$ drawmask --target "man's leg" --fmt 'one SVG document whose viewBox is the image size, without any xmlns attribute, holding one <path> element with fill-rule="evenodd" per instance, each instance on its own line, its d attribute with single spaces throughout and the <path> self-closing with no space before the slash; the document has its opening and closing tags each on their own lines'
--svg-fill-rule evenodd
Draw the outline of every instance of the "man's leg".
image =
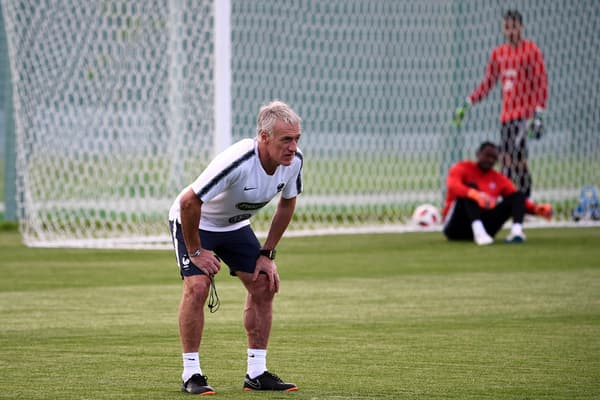
<svg viewBox="0 0 600 400">
<path fill-rule="evenodd" d="M 272 305 L 275 293 L 269 290 L 269 283 L 266 275 L 259 274 L 257 281 L 252 281 L 252 274 L 244 272 L 238 272 L 238 276 L 242 281 L 247 290 L 246 304 L 244 310 L 244 324 L 247 335 L 249 349 L 267 349 L 272 325 Z"/>
<path fill-rule="evenodd" d="M 502 173 L 511 179 L 520 191 L 524 193 L 526 197 L 530 197 L 531 192 L 532 180 L 527 161 L 528 157 L 526 124 L 526 120 L 514 120 L 503 124 L 501 130 L 501 141 L 500 145 L 501 151 L 500 160 Z"/>
<path fill-rule="evenodd" d="M 463 198 L 458 198 L 450 209 L 446 217 L 443 231 L 446 237 L 450 240 L 473 240 L 479 245 L 487 245 L 493 243 L 493 237 L 489 235 L 481 219 L 483 214 L 477 203 L 469 199 Z"/>
<path fill-rule="evenodd" d="M 525 213 L 525 207 L 526 195 L 521 192 L 516 192 L 508 196 L 503 200 L 510 204 L 510 210 L 512 218 L 512 224 L 510 233 L 505 240 L 507 243 L 521 243 L 525 241 L 526 237 L 523 231 L 523 224 Z"/>
<path fill-rule="evenodd" d="M 204 305 L 207 298 L 210 286 L 210 279 L 205 275 L 192 275 L 184 278 L 183 289 L 182 295 L 179 307 L 179 327 L 182 349 L 184 353 L 198 352 L 201 341 L 204 323 Z"/>
<path fill-rule="evenodd" d="M 525 237 L 522 231 L 522 224 L 524 219 L 525 209 L 525 195 L 521 192 L 518 191 L 506 197 L 493 209 L 481 216 L 487 231 L 492 235 L 495 236 L 509 218 L 512 218 L 513 224 L 512 223 L 511 233 L 519 237 L 524 241 Z"/>
<path fill-rule="evenodd" d="M 210 286 L 210 279 L 201 272 L 189 259 L 183 239 L 180 224 L 175 221 L 170 221 L 171 232 L 177 261 L 183 281 L 182 295 L 179 306 L 179 331 L 182 350 L 183 365 L 182 380 L 182 391 L 194 394 L 211 394 L 215 393 L 214 389 L 207 384 L 207 378 L 202 373 L 200 366 L 199 349 L 201 341 L 204 323 L 204 312 L 203 307 L 207 298 Z"/>
<path fill-rule="evenodd" d="M 521 192 L 527 197 L 531 197 L 532 183 L 532 178 L 530 173 L 528 169 L 528 164 L 526 158 L 518 161 L 517 167 L 519 179 L 519 187 Z"/>
<path fill-rule="evenodd" d="M 246 226 L 234 231 L 214 234 L 213 250 L 230 267 L 230 274 L 238 277 L 244 285 L 247 291 L 246 302 L 244 309 L 244 326 L 247 334 L 248 354 L 247 361 L 248 365 L 247 374 L 244 384 L 244 390 L 267 390 L 290 391 L 297 390 L 296 385 L 284 382 L 275 375 L 269 372 L 266 367 L 266 356 L 271 330 L 273 314 L 273 300 L 276 293 L 269 290 L 269 282 L 266 275 L 259 274 L 257 280 L 253 282 L 253 275 L 260 250 L 260 243 L 250 226 Z"/>
<path fill-rule="evenodd" d="M 214 394 L 215 390 L 207 384 L 207 379 L 200 368 L 199 349 L 201 341 L 204 323 L 204 306 L 208 293 L 210 285 L 210 279 L 205 275 L 193 275 L 184 278 L 183 291 L 179 309 L 179 328 L 182 351 L 184 370 L 182 374 L 182 391 L 194 394 L 205 395 Z"/>
<path fill-rule="evenodd" d="M 517 185 L 519 189 L 526 197 L 530 197 L 531 193 L 532 179 L 528 167 L 528 161 L 527 134 L 526 121 L 523 120 L 518 122 L 518 133 L 516 137 L 515 150 L 515 155 L 512 160 L 516 164 L 515 168 L 517 172 Z"/>
<path fill-rule="evenodd" d="M 473 240 L 473 232 L 471 228 L 472 219 L 467 212 L 465 199 L 458 198 L 454 203 L 448 212 L 444 223 L 443 232 L 447 239 L 452 240 Z M 479 219 L 478 215 L 475 219 Z"/>
<path fill-rule="evenodd" d="M 521 192 L 516 192 L 508 196 L 503 200 L 510 204 L 511 214 L 512 219 L 514 223 L 518 223 L 522 224 L 524 219 L 525 213 L 525 205 L 526 195 Z"/>
<path fill-rule="evenodd" d="M 246 302 L 244 312 L 244 325 L 246 330 L 248 342 L 248 369 L 244 384 L 244 390 L 250 391 L 257 390 L 294 391 L 298 389 L 295 384 L 283 382 L 278 376 L 268 371 L 266 365 L 266 356 L 272 323 L 272 306 L 275 293 L 269 290 L 269 283 L 266 275 L 259 274 L 257 281 L 252 281 L 252 274 L 241 272 L 236 273 L 244 284 L 247 290 Z"/>
</svg>

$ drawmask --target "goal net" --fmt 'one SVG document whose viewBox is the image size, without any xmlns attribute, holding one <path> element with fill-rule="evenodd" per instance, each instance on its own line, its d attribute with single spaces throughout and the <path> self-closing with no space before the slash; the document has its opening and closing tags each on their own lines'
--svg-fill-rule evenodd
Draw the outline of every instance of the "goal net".
<svg viewBox="0 0 600 400">
<path fill-rule="evenodd" d="M 168 244 L 167 211 L 178 191 L 193 181 L 219 149 L 231 142 L 254 135 L 256 114 L 261 104 L 273 99 L 285 100 L 303 117 L 304 188 L 288 235 L 336 232 L 384 232 L 410 229 L 410 215 L 417 205 L 428 202 L 441 207 L 447 168 L 456 160 L 473 157 L 477 146 L 483 140 L 499 141 L 500 92 L 497 86 L 484 101 L 471 109 L 460 131 L 450 124 L 451 114 L 483 77 L 491 49 L 503 41 L 501 15 L 512 4 L 500 2 L 379 0 L 284 1 L 274 0 L 108 0 L 92 1 L 9 0 L 2 2 L 12 79 L 16 145 L 18 213 L 24 241 L 32 246 L 159 247 Z M 598 59 L 600 4 L 593 0 L 531 0 L 521 5 L 526 37 L 535 41 L 544 53 L 550 83 L 545 137 L 529 144 L 534 200 L 550 202 L 557 212 L 552 225 L 567 224 L 583 185 L 600 185 L 600 93 L 595 86 L 600 79 Z M 274 201 L 252 220 L 257 233 L 267 231 Z M 225 14 L 225 33 L 219 31 Z"/>
</svg>

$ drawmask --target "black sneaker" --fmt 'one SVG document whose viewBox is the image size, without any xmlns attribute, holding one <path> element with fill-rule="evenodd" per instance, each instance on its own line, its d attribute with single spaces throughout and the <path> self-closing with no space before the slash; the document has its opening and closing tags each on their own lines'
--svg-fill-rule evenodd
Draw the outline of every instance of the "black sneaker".
<svg viewBox="0 0 600 400">
<path fill-rule="evenodd" d="M 204 395 L 209 395 L 216 394 L 215 390 L 207 384 L 207 377 L 203 375 L 199 374 L 193 374 L 187 381 L 182 384 L 182 391 L 193 394 Z"/>
<path fill-rule="evenodd" d="M 253 379 L 246 375 L 243 388 L 245 391 L 262 390 L 289 391 L 295 391 L 299 389 L 295 384 L 291 383 L 286 383 L 281 380 L 278 376 L 270 372 L 267 371 Z"/>
</svg>

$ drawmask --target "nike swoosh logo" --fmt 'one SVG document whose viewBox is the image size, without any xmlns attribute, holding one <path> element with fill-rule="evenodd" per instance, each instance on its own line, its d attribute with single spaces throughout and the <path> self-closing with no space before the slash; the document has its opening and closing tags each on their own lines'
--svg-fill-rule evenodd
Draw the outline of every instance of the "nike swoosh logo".
<svg viewBox="0 0 600 400">
<path fill-rule="evenodd" d="M 258 188 L 256 187 L 244 187 L 243 190 L 245 191 L 254 190 Z"/>
<path fill-rule="evenodd" d="M 261 385 L 259 381 L 255 381 L 248 379 L 246 379 L 246 384 L 251 387 L 255 389 L 260 389 L 261 387 Z"/>
</svg>

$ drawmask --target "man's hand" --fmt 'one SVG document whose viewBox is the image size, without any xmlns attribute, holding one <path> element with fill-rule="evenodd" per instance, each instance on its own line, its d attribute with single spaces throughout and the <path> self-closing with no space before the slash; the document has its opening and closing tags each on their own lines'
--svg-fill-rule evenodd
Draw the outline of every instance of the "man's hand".
<svg viewBox="0 0 600 400">
<path fill-rule="evenodd" d="M 480 208 L 485 209 L 493 209 L 496 205 L 497 199 L 484 192 L 479 191 L 473 188 L 470 188 L 467 193 L 467 197 L 471 199 L 476 202 Z"/>
<path fill-rule="evenodd" d="M 538 204 L 535 206 L 534 213 L 539 216 L 541 216 L 548 220 L 550 220 L 553 214 L 553 210 L 551 205 L 549 204 L 546 203 L 542 204 Z"/>
<path fill-rule="evenodd" d="M 461 125 L 462 121 L 471 105 L 472 104 L 468 101 L 464 101 L 466 102 L 461 106 L 456 109 L 454 113 L 452 122 L 458 129 Z"/>
<path fill-rule="evenodd" d="M 214 255 L 212 251 L 202 249 L 198 255 L 192 256 L 190 253 L 190 259 L 194 265 L 198 268 L 205 274 L 210 277 L 216 275 L 219 271 L 221 267 L 220 260 Z"/>
<path fill-rule="evenodd" d="M 527 123 L 528 137 L 532 139 L 540 139 L 543 135 L 545 131 L 543 120 L 544 115 L 542 110 L 538 109 L 534 114 L 533 118 L 529 119 Z"/>
<path fill-rule="evenodd" d="M 264 256 L 259 256 L 256 262 L 256 265 L 252 280 L 256 282 L 261 272 L 266 275 L 269 282 L 269 288 L 271 292 L 277 293 L 279 289 L 279 281 L 280 281 L 276 265 L 274 261 Z"/>
</svg>

